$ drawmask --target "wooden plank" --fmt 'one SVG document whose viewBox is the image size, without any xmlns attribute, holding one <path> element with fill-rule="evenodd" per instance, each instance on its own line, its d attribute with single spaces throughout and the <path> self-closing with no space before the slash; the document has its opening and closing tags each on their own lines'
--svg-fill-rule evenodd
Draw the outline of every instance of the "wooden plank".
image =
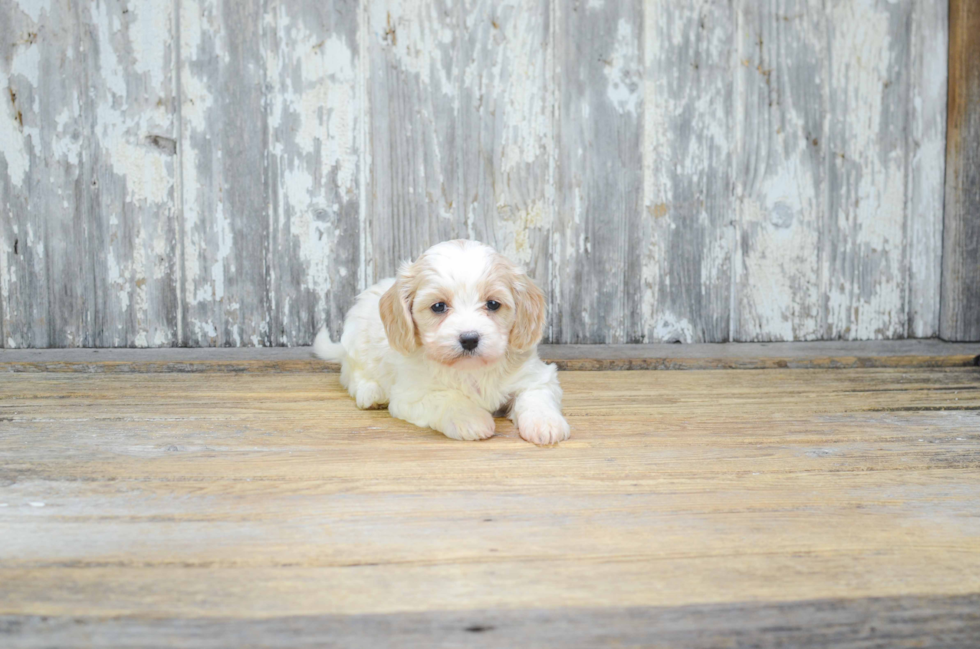
<svg viewBox="0 0 980 649">
<path fill-rule="evenodd" d="M 980 53 L 980 6 L 967 0 L 952 0 L 949 4 L 949 70 L 944 233 L 943 244 L 942 311 L 939 335 L 948 340 L 980 341 L 980 215 L 980 116 L 980 69 L 976 63 Z"/>
<path fill-rule="evenodd" d="M 23 616 L 0 616 L 0 631 L 11 649 L 54 646 L 153 647 L 163 644 L 200 647 L 253 646 L 353 647 L 378 648 L 396 645 L 410 647 L 506 647 L 589 649 L 597 646 L 638 647 L 659 646 L 709 648 L 724 646 L 788 646 L 806 648 L 830 647 L 862 649 L 870 645 L 914 649 L 932 646 L 972 648 L 980 637 L 980 595 L 952 597 L 907 597 L 822 600 L 797 602 L 718 604 L 652 608 L 603 608 L 459 611 L 346 616 L 313 616 L 258 619 L 171 619 Z"/>
<path fill-rule="evenodd" d="M 0 109 L 0 346 L 305 345 L 323 321 L 335 336 L 357 291 L 438 240 L 461 236 L 483 238 L 525 265 L 550 294 L 551 318 L 547 339 L 555 343 L 894 338 L 937 334 L 943 294 L 948 318 L 980 328 L 970 312 L 977 257 L 972 218 L 950 219 L 945 232 L 947 283 L 939 290 L 947 22 L 946 3 L 793 0 L 683 3 L 552 0 L 375 2 L 290 0 L 116 3 L 111 6 L 0 0 L 0 80 L 6 88 Z M 965 145 L 949 148 L 964 171 L 948 173 L 949 187 L 969 187 L 974 138 L 968 111 L 952 112 L 950 133 Z M 955 106 L 972 102 L 969 66 L 953 63 L 961 81 L 948 92 Z M 952 19 L 971 21 L 975 10 L 957 2 Z M 953 43 L 972 43 L 970 22 Z"/>
<path fill-rule="evenodd" d="M 738 163 L 739 239 L 736 251 L 737 290 L 734 340 L 879 339 L 905 337 L 910 330 L 930 331 L 935 318 L 936 196 L 926 184 L 938 178 L 936 148 L 941 135 L 935 116 L 941 110 L 937 82 L 943 68 L 935 43 L 944 41 L 940 10 L 915 9 L 910 1 L 890 3 L 788 2 L 772 6 L 740 2 L 741 31 L 738 117 L 741 158 Z"/>
<path fill-rule="evenodd" d="M 171 345 L 177 340 L 177 260 L 169 254 L 176 242 L 174 186 L 176 182 L 174 84 L 171 55 L 174 39 L 172 2 L 161 0 L 104 4 L 73 3 L 63 0 L 37 4 L 5 0 L 0 3 L 0 82 L 0 251 L 0 345 L 8 347 Z"/>
<path fill-rule="evenodd" d="M 641 230 L 643 207 L 643 23 L 642 3 L 638 0 L 605 3 L 564 0 L 554 3 L 556 13 L 555 78 L 558 83 L 556 201 L 552 255 L 551 343 L 641 343 L 645 333 L 642 317 L 643 294 L 641 263 L 644 246 Z"/>
<path fill-rule="evenodd" d="M 179 4 L 180 45 L 181 135 L 180 141 L 182 233 L 182 346 L 269 345 L 272 341 L 272 288 L 270 207 L 273 194 L 273 183 L 267 163 L 267 145 L 270 135 L 265 90 L 268 79 L 264 51 L 268 27 L 261 0 L 181 0 Z"/>
<path fill-rule="evenodd" d="M 822 247 L 823 295 L 829 295 L 824 314 L 824 338 L 864 339 L 904 337 L 907 327 L 907 206 L 903 198 L 909 164 L 908 137 L 910 103 L 909 40 L 912 2 L 908 0 L 887 4 L 836 2 L 828 13 L 829 47 L 833 54 L 828 70 L 829 126 L 825 136 L 828 172 L 826 176 L 828 200 Z"/>
<path fill-rule="evenodd" d="M 236 645 L 321 631 L 363 637 L 368 620 L 377 633 L 405 631 L 430 637 L 462 627 L 481 640 L 537 629 L 549 646 L 574 646 L 590 628 L 679 638 L 741 638 L 827 641 L 858 631 L 891 647 L 946 627 L 951 639 L 976 629 L 980 573 L 978 537 L 980 369 L 831 370 L 703 373 L 564 373 L 565 412 L 573 428 L 573 439 L 553 449 L 523 444 L 508 421 L 498 420 L 498 436 L 482 443 L 459 443 L 392 419 L 383 411 L 357 411 L 333 375 L 306 373 L 280 375 L 0 375 L 0 580 L 0 632 L 6 646 L 61 645 L 71 619 L 77 639 L 99 638 L 101 644 L 184 637 L 194 629 L 203 644 L 212 636 Z"/>
<path fill-rule="evenodd" d="M 459 121 L 458 148 L 461 206 L 467 237 L 487 243 L 524 267 L 546 293 L 549 289 L 549 256 L 554 197 L 553 182 L 554 129 L 552 100 L 552 20 L 549 0 L 505 0 L 468 0 L 463 3 L 460 39 L 461 82 L 459 86 Z"/>
<path fill-rule="evenodd" d="M 369 56 L 370 176 L 365 221 L 367 284 L 395 274 L 400 262 L 415 258 L 429 246 L 448 239 L 464 238 L 467 232 L 460 191 L 458 149 L 458 125 L 461 77 L 459 56 L 462 7 L 446 0 L 424 0 L 408 3 L 386 0 L 368 4 L 366 31 L 370 40 L 366 47 Z"/>
<path fill-rule="evenodd" d="M 942 342 L 937 340 L 913 340 L 909 341 L 777 343 L 605 345 L 540 345 L 539 354 L 547 362 L 557 364 L 561 370 L 675 370 L 788 368 L 795 369 L 877 367 L 963 367 L 980 365 L 980 345 Z M 339 365 L 314 359 L 308 348 L 194 348 L 188 349 L 123 350 L 7 350 L 0 352 L 0 372 L 263 372 L 338 371 Z"/>
<path fill-rule="evenodd" d="M 773 3 L 737 2 L 738 25 L 735 122 L 736 152 L 736 243 L 734 252 L 735 282 L 732 311 L 732 340 L 812 340 L 823 338 L 820 273 L 821 232 L 827 209 L 826 164 L 828 144 L 825 131 L 828 107 L 827 17 L 818 2 Z"/>
<path fill-rule="evenodd" d="M 644 203 L 642 264 L 644 341 L 652 342 L 721 342 L 729 339 L 732 290 L 733 218 L 733 135 L 734 130 L 732 54 L 735 42 L 735 16 L 732 2 L 677 3 L 660 0 L 644 4 L 644 38 L 645 64 L 643 129 Z"/>
<path fill-rule="evenodd" d="M 267 21 L 274 25 L 264 54 L 270 74 L 267 102 L 270 134 L 268 157 L 273 195 L 270 251 L 272 280 L 270 340 L 275 345 L 309 345 L 321 325 L 326 324 L 335 338 L 339 338 L 346 313 L 360 289 L 360 141 L 363 119 L 357 79 L 359 69 L 357 1 L 312 2 L 308 0 L 278 0 L 266 8 Z"/>
<path fill-rule="evenodd" d="M 927 338 L 939 335 L 942 262 L 943 219 L 946 136 L 948 17 L 948 2 L 925 3 L 914 2 L 911 10 L 910 61 L 909 132 L 910 180 L 906 191 L 909 199 L 907 232 L 908 260 L 908 317 L 907 336 L 914 338 Z"/>
</svg>

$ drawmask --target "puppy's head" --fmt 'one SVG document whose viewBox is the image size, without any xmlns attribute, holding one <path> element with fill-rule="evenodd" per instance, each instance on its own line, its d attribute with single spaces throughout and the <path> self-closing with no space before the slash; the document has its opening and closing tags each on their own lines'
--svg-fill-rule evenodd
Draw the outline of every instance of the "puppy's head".
<svg viewBox="0 0 980 649">
<path fill-rule="evenodd" d="M 477 242 L 459 240 L 436 244 L 413 263 L 403 265 L 394 284 L 380 299 L 380 312 L 391 347 L 403 354 L 411 353 L 421 347 L 428 359 L 460 369 L 469 369 L 489 365 L 502 358 L 509 349 L 521 351 L 534 347 L 541 338 L 545 319 L 544 295 L 528 276 L 492 249 Z"/>
</svg>

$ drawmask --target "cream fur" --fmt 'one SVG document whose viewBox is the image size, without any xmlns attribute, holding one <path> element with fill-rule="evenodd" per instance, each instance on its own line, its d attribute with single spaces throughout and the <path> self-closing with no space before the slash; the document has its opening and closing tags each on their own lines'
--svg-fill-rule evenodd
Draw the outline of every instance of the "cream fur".
<svg viewBox="0 0 980 649">
<path fill-rule="evenodd" d="M 385 279 L 363 292 L 347 314 L 340 343 L 333 343 L 324 329 L 314 341 L 314 353 L 326 360 L 341 362 L 341 382 L 362 409 L 387 406 L 391 415 L 422 427 L 430 427 L 453 439 L 478 440 L 494 435 L 494 412 L 505 410 L 523 439 L 538 444 L 553 444 L 569 438 L 569 427 L 561 413 L 561 390 L 557 378 L 557 368 L 540 361 L 536 349 L 545 321 L 544 296 L 527 276 L 494 250 L 477 242 L 458 240 L 435 245 L 413 263 L 403 265 L 397 278 Z M 460 334 L 478 334 L 478 347 L 468 354 L 460 344 Z M 446 313 L 436 314 L 430 307 L 439 302 L 446 303 Z M 488 299 L 501 303 L 497 312 L 487 309 Z"/>
</svg>

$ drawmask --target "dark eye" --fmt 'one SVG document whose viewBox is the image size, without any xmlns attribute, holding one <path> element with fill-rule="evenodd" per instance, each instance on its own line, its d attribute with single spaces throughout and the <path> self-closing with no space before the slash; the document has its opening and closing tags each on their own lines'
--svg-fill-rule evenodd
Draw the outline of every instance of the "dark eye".
<svg viewBox="0 0 980 649">
<path fill-rule="evenodd" d="M 444 302 L 439 302 L 431 306 L 431 310 L 435 313 L 445 313 L 447 306 Z"/>
<path fill-rule="evenodd" d="M 487 308 L 491 311 L 495 311 L 499 309 L 501 305 L 500 303 L 494 300 L 489 300 L 486 304 Z"/>
</svg>

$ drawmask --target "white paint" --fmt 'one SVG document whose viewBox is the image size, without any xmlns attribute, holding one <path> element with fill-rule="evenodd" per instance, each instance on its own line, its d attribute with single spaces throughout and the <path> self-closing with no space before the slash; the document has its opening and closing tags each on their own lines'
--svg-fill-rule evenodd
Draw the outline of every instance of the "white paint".
<svg viewBox="0 0 980 649">
<path fill-rule="evenodd" d="M 907 300 L 909 324 L 907 334 L 912 337 L 933 337 L 939 334 L 944 201 L 947 85 L 948 3 L 914 3 L 912 11 L 912 51 L 910 71 L 913 105 L 909 142 L 913 148 L 908 181 L 908 255 L 909 263 Z"/>
<path fill-rule="evenodd" d="M 636 114 L 642 97 L 643 70 L 639 55 L 637 39 L 634 37 L 633 28 L 626 20 L 621 18 L 617 25 L 617 33 L 610 59 L 606 63 L 604 72 L 607 78 L 607 96 L 614 107 L 620 112 Z"/>
<path fill-rule="evenodd" d="M 0 101 L 3 106 L 2 118 L 0 118 L 0 154 L 3 158 L 7 167 L 7 175 L 13 185 L 18 188 L 22 188 L 30 167 L 30 157 L 25 146 L 25 139 L 21 132 L 20 126 L 13 108 L 9 101 Z"/>
<path fill-rule="evenodd" d="M 145 127 L 149 116 L 143 113 L 135 122 L 129 121 L 107 103 L 101 103 L 97 110 L 98 119 L 96 131 L 104 147 L 114 172 L 126 179 L 127 199 L 135 203 L 163 204 L 170 201 L 173 183 L 166 165 L 168 155 L 145 142 L 145 133 L 152 130 Z"/>
<path fill-rule="evenodd" d="M 342 204 L 327 199 L 335 192 L 340 201 L 356 200 L 359 196 L 357 181 L 359 162 L 357 155 L 359 107 L 356 95 L 355 71 L 359 69 L 355 54 L 349 44 L 336 34 L 323 35 L 311 30 L 299 16 L 290 16 L 284 4 L 278 13 L 278 22 L 280 50 L 267 62 L 270 78 L 276 79 L 271 127 L 278 135 L 271 150 L 278 157 L 280 197 L 278 228 L 283 232 L 287 224 L 306 274 L 305 288 L 309 288 L 317 299 L 317 310 L 332 286 L 331 274 L 339 271 L 334 260 L 338 233 L 330 223 L 335 221 Z M 313 172 L 318 166 L 327 177 L 333 172 L 335 180 L 325 189 L 315 190 Z M 283 130 L 286 117 L 299 124 L 297 129 Z M 289 319 L 288 298 L 282 316 Z"/>
<path fill-rule="evenodd" d="M 97 2 L 89 5 L 91 13 L 90 23 L 97 28 L 97 44 L 100 69 L 100 79 L 109 91 L 113 93 L 119 101 L 125 103 L 126 97 L 126 88 L 124 76 L 124 68 L 120 63 L 115 49 L 116 31 L 111 28 L 108 3 Z"/>
<path fill-rule="evenodd" d="M 846 199 L 835 214 L 829 215 L 847 235 L 846 243 L 858 266 L 876 263 L 872 276 L 856 273 L 830 282 L 827 287 L 830 297 L 827 317 L 831 330 L 851 339 L 891 338 L 904 335 L 906 313 L 903 308 L 906 275 L 902 267 L 905 246 L 904 221 L 905 154 L 900 147 L 888 152 L 893 145 L 886 133 L 895 126 L 881 122 L 884 105 L 883 85 L 893 79 L 890 73 L 893 66 L 906 67 L 906 60 L 892 61 L 889 10 L 870 0 L 834 4 L 830 11 L 829 21 L 832 26 L 831 47 L 835 54 L 831 59 L 829 83 L 839 105 L 848 107 L 832 125 L 845 133 L 843 157 L 833 159 L 839 174 L 846 184 L 838 189 Z"/>
<path fill-rule="evenodd" d="M 161 133 L 168 134 L 170 118 L 163 106 L 133 114 L 126 109 L 129 99 L 126 87 L 126 77 L 131 69 L 121 62 L 116 52 L 116 42 L 123 38 L 122 30 L 114 32 L 109 29 L 108 4 L 97 3 L 92 6 L 92 23 L 98 27 L 98 45 L 101 80 L 110 94 L 98 103 L 96 134 L 106 151 L 114 172 L 126 179 L 128 201 L 160 204 L 170 201 L 172 188 L 172 179 L 165 165 L 165 153 L 147 144 L 145 140 L 148 135 Z M 131 44 L 144 66 L 152 64 L 157 66 L 157 73 L 151 76 L 162 85 L 166 67 L 164 55 L 170 39 L 160 37 L 169 34 L 167 12 L 153 17 L 159 24 L 150 25 L 150 29 L 160 28 L 160 32 L 150 38 L 136 30 L 131 35 Z M 165 97 L 164 88 L 154 85 L 149 89 L 151 93 L 148 105 L 153 105 L 152 96 Z"/>
<path fill-rule="evenodd" d="M 502 236 L 502 246 L 498 244 L 499 251 L 512 260 L 524 266 L 528 265 L 537 251 L 532 246 L 532 236 L 535 230 L 545 232 L 551 227 L 548 221 L 548 215 L 542 200 L 533 200 L 526 209 L 515 210 L 506 204 L 497 204 L 497 217 L 498 237 Z"/>
<path fill-rule="evenodd" d="M 680 290 L 665 247 L 673 234 L 695 227 L 705 232 L 699 251 L 702 292 L 734 275 L 733 312 L 739 337 L 756 339 L 933 335 L 938 321 L 946 80 L 946 8 L 908 0 L 807 3 L 808 10 L 787 20 L 766 13 L 764 57 L 759 59 L 758 13 L 775 9 L 741 0 L 736 49 L 711 4 L 646 0 L 641 48 L 630 20 L 615 22 L 612 47 L 581 49 L 606 58 L 598 99 L 643 120 L 642 310 L 647 338 L 699 336 L 702 324 L 664 303 Z M 555 59 L 564 38 L 563 3 L 473 2 L 461 6 L 424 0 L 358 3 L 359 49 L 287 3 L 272 3 L 260 16 L 280 50 L 265 53 L 268 106 L 280 204 L 269 208 L 293 234 L 292 245 L 307 273 L 300 288 L 323 296 L 334 279 L 356 272 L 362 284 L 373 277 L 371 173 L 368 80 L 390 65 L 421 104 L 397 133 L 426 141 L 424 170 L 404 186 L 384 189 L 412 196 L 446 220 L 464 214 L 469 231 L 490 230 L 502 251 L 525 265 L 547 259 L 550 288 L 559 292 L 578 256 L 591 254 L 593 242 L 582 234 L 589 177 L 576 179 L 564 226 L 554 227 L 557 141 L 562 84 L 571 62 Z M 45 71 L 56 26 L 49 1 L 10 0 L 17 29 L 40 30 L 35 45 L 13 38 L 8 62 L 0 63 L 0 84 L 22 88 L 23 129 L 9 101 L 0 100 L 0 151 L 14 205 L 26 190 L 52 192 L 51 204 L 74 209 L 70 180 L 93 144 L 86 129 L 94 122 L 99 157 L 125 185 L 132 250 L 116 242 L 104 252 L 112 327 L 133 316 L 137 331 L 109 335 L 122 344 L 170 344 L 155 302 L 174 245 L 165 226 L 177 206 L 184 218 L 184 298 L 190 306 L 214 302 L 190 327 L 215 340 L 219 330 L 255 344 L 270 325 L 239 322 L 254 306 L 229 293 L 234 269 L 232 226 L 239 215 L 224 213 L 220 178 L 211 187 L 196 174 L 200 162 L 220 164 L 222 152 L 199 144 L 214 136 L 215 110 L 224 99 L 211 74 L 230 58 L 221 6 L 213 0 L 181 0 L 181 50 L 171 56 L 174 4 L 156 1 L 136 4 L 82 3 L 82 45 L 65 47 L 61 57 L 91 57 L 91 95 L 68 92 L 53 109 L 45 104 Z M 674 209 L 678 192 L 700 191 L 734 151 L 736 184 L 731 202 L 733 227 L 712 223 L 708 208 Z M 35 254 L 31 268 L 12 258 L 10 232 L 0 227 L 0 299 L 6 308 L 24 272 L 43 275 L 47 257 L 41 233 L 20 232 Z M 481 145 L 494 195 L 467 197 L 432 190 L 458 185 L 470 168 L 453 166 L 460 146 Z M 361 268 L 344 268 L 336 261 L 336 215 L 360 200 Z M 810 73 L 826 122 L 810 135 L 802 114 L 812 108 L 789 90 L 788 76 Z M 468 114 L 488 126 L 489 138 L 454 131 L 453 147 L 443 146 L 432 120 Z M 174 206 L 174 158 L 147 143 L 146 136 L 178 134 L 185 178 L 181 205 Z M 906 130 L 889 131 L 888 112 L 897 109 L 883 84 L 909 82 L 911 120 Z M 183 124 L 172 123 L 173 65 L 179 58 Z M 587 123 L 598 113 L 596 105 L 580 101 L 566 121 Z M 591 13 L 615 8 L 603 0 L 589 0 L 577 10 Z M 831 243 L 847 249 L 849 267 L 830 259 Z M 734 119 L 721 109 L 732 86 L 736 93 Z M 726 85 L 692 67 L 696 63 L 732 80 Z M 905 51 L 906 27 L 893 31 L 892 23 L 912 28 L 913 51 Z M 590 156 L 590 143 L 569 141 L 579 156 Z M 602 314 L 584 312 L 580 322 L 598 324 Z M 296 295 L 274 298 L 296 312 Z M 22 316 L 4 308 L 5 327 Z M 78 341 L 86 332 L 68 331 L 65 339 Z M 455 169 L 458 179 L 441 178 L 443 169 Z M 841 241 L 827 241 L 831 229 L 839 229 Z M 911 21 L 891 20 L 908 10 Z M 681 142 L 679 123 L 691 140 Z M 109 235 L 123 236 L 118 222 Z"/>
<path fill-rule="evenodd" d="M 486 157 L 468 151 L 462 155 L 467 164 L 476 164 L 481 171 L 492 175 L 492 195 L 478 195 L 475 187 L 463 188 L 467 224 L 479 223 L 487 212 L 487 203 L 493 204 L 492 219 L 493 243 L 503 254 L 528 267 L 539 257 L 544 238 L 552 226 L 553 208 L 546 200 L 545 166 L 554 137 L 554 127 L 547 94 L 548 50 L 542 45 L 548 37 L 537 4 L 509 1 L 474 5 L 464 10 L 465 30 L 478 42 L 461 73 L 466 103 L 461 108 L 481 129 L 479 133 L 460 133 L 465 148 L 471 149 L 477 146 L 488 149 Z M 493 135 L 493 142 L 484 140 L 488 129 Z M 492 131 L 481 125 L 493 123 Z M 471 227 L 470 236 L 476 236 Z"/>
<path fill-rule="evenodd" d="M 36 23 L 40 20 L 41 16 L 45 13 L 50 13 L 50 0 L 14 0 L 15 4 Z"/>
<path fill-rule="evenodd" d="M 23 98 L 19 99 L 16 109 L 9 96 L 10 89 L 20 88 L 22 83 L 28 84 L 36 93 L 39 83 L 39 71 L 40 47 L 36 44 L 20 44 L 15 47 L 9 71 L 0 70 L 0 83 L 3 95 L 0 99 L 3 108 L 0 114 L 0 154 L 7 164 L 7 175 L 11 183 L 18 188 L 22 187 L 31 165 L 31 158 L 27 147 L 31 144 L 37 146 L 36 130 L 34 130 L 35 137 L 30 138 L 31 129 L 23 127 L 17 113 L 18 108 L 22 115 L 28 112 L 27 106 L 23 106 Z"/>
<path fill-rule="evenodd" d="M 694 328 L 692 324 L 688 319 L 674 315 L 668 312 L 664 314 L 664 319 L 655 324 L 653 332 L 655 340 L 663 342 L 674 342 L 691 343 L 696 341 L 696 336 Z"/>
<path fill-rule="evenodd" d="M 201 232 L 201 225 L 206 222 L 204 211 L 210 209 L 205 203 L 206 197 L 197 174 L 200 153 L 194 142 L 208 132 L 208 114 L 214 108 L 215 100 L 208 79 L 199 77 L 198 67 L 192 65 L 205 47 L 204 39 L 208 38 L 219 59 L 227 57 L 221 32 L 214 16 L 216 9 L 213 0 L 182 0 L 180 6 L 181 140 L 178 144 L 181 152 L 183 181 L 182 188 L 183 198 L 181 208 L 184 221 L 184 254 L 182 263 L 185 280 L 184 303 L 190 306 L 213 301 L 215 292 L 210 278 L 204 276 L 200 261 L 205 255 L 206 239 Z M 187 325 L 200 333 L 207 332 L 207 338 L 213 339 L 218 335 L 213 323 L 192 322 Z"/>
<path fill-rule="evenodd" d="M 212 300 L 219 303 L 225 296 L 225 267 L 228 263 L 228 257 L 231 252 L 234 238 L 230 218 L 225 214 L 223 201 L 218 201 L 216 214 L 214 219 L 215 223 L 214 233 L 217 239 L 218 249 L 214 257 L 214 261 L 210 270 L 211 290 L 209 296 L 206 291 L 203 295 L 199 293 L 198 301 Z M 233 273 L 235 266 L 231 265 L 230 269 Z"/>
<path fill-rule="evenodd" d="M 729 64 L 733 50 L 731 17 L 718 8 L 708 11 L 704 5 L 692 3 L 681 5 L 664 0 L 645 4 L 643 32 L 645 63 L 643 91 L 643 162 L 644 248 L 641 262 L 642 284 L 642 305 L 646 343 L 679 340 L 698 342 L 717 333 L 695 325 L 687 314 L 725 315 L 717 309 L 731 309 L 730 305 L 719 306 L 731 283 L 734 205 L 730 215 L 718 215 L 718 204 L 722 203 L 734 140 L 729 106 L 733 74 Z M 701 262 L 697 277 L 684 276 L 678 267 L 679 241 L 696 249 L 691 256 Z M 701 283 L 700 295 L 687 304 L 680 304 L 685 287 L 697 281 Z M 678 227 L 687 233 L 678 240 Z M 678 137 L 679 132 L 690 134 L 686 139 Z"/>
<path fill-rule="evenodd" d="M 22 42 L 14 45 L 14 53 L 11 64 L 10 73 L 11 78 L 18 75 L 22 76 L 32 86 L 37 87 L 39 76 L 40 55 L 41 49 L 37 43 L 30 43 Z"/>
<path fill-rule="evenodd" d="M 133 72 L 146 75 L 149 79 L 149 86 L 155 89 L 163 85 L 165 76 L 171 66 L 171 61 L 163 44 L 169 44 L 168 35 L 172 33 L 173 18 L 172 13 L 172 3 L 159 0 L 145 0 L 139 3 L 128 3 L 128 17 L 131 22 L 129 33 L 134 59 Z"/>
<path fill-rule="evenodd" d="M 447 19 L 455 22 L 455 15 L 445 15 L 434 1 L 422 0 L 380 0 L 370 3 L 370 20 L 373 34 L 395 58 L 401 68 L 418 76 L 422 85 L 439 91 L 448 97 L 455 99 L 457 94 L 450 72 L 453 61 L 453 49 L 451 45 L 453 32 L 442 24 Z"/>
<path fill-rule="evenodd" d="M 51 152 L 54 158 L 77 167 L 81 161 L 81 154 L 82 142 L 81 138 L 74 137 L 77 126 L 77 122 L 80 117 L 77 94 L 73 94 L 73 99 L 68 106 L 63 107 L 56 117 L 55 124 L 55 131 L 50 140 Z M 65 205 L 67 209 L 67 201 Z"/>
</svg>

